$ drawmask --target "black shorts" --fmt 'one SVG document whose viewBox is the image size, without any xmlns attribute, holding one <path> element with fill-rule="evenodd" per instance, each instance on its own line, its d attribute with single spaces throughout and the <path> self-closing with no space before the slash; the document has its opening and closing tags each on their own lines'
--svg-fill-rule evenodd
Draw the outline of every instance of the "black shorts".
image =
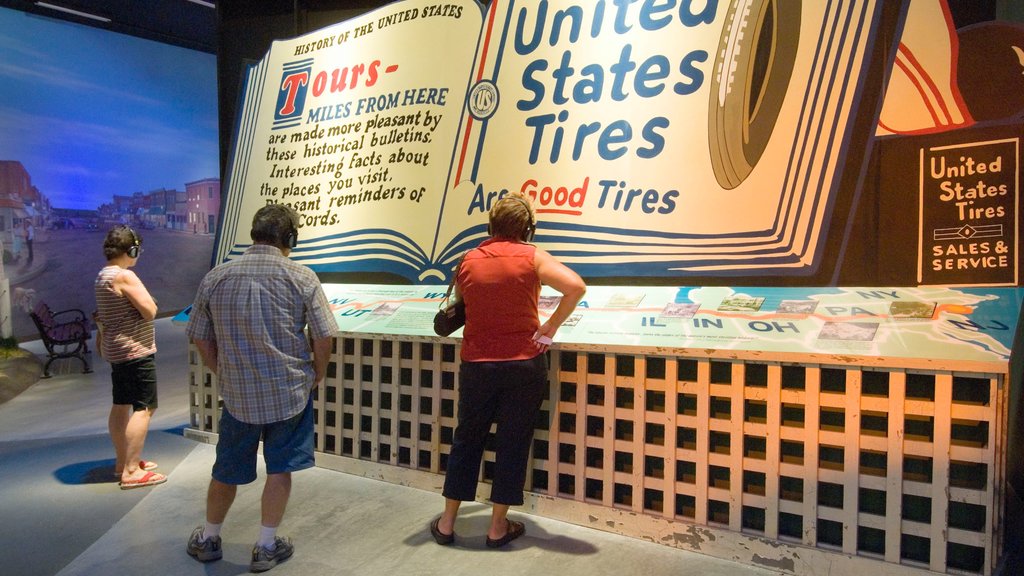
<svg viewBox="0 0 1024 576">
<path fill-rule="evenodd" d="M 154 354 L 149 356 L 120 363 L 112 364 L 113 405 L 132 405 L 134 411 L 147 410 L 155 410 L 157 406 L 157 385 L 155 359 Z"/>
</svg>

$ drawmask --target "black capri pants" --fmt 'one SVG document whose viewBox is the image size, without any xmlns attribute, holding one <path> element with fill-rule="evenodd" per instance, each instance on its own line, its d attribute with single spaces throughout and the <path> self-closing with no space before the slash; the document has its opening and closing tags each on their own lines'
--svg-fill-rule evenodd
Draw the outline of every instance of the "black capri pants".
<svg viewBox="0 0 1024 576">
<path fill-rule="evenodd" d="M 523 495 L 528 457 L 539 410 L 547 388 L 547 362 L 544 353 L 531 359 L 493 362 L 463 362 L 460 367 L 458 421 L 448 462 L 443 494 L 447 498 L 463 501 L 471 501 L 475 499 L 481 461 L 492 422 L 497 424 L 495 435 L 495 466 L 490 499 L 494 504 L 521 505 L 524 501 Z"/>
</svg>

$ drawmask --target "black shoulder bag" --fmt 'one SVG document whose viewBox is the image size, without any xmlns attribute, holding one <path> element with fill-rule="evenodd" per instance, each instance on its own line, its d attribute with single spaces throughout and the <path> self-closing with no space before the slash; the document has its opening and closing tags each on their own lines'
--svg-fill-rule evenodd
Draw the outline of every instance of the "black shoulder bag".
<svg viewBox="0 0 1024 576">
<path fill-rule="evenodd" d="M 435 314 L 433 327 L 436 334 L 440 336 L 448 336 L 455 331 L 464 326 L 466 319 L 465 303 L 460 299 L 452 301 L 451 297 L 458 273 L 461 266 L 462 260 L 461 258 L 452 278 L 444 298 L 441 302 L 439 311 Z"/>
</svg>

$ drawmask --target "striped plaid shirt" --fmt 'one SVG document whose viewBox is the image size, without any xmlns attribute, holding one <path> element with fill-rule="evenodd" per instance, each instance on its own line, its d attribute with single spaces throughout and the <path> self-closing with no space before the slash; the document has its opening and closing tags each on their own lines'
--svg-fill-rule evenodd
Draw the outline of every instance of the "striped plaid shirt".
<svg viewBox="0 0 1024 576">
<path fill-rule="evenodd" d="M 285 420 L 299 413 L 307 404 L 314 380 L 311 349 L 303 329 L 308 325 L 311 338 L 316 339 L 332 335 L 337 331 L 337 325 L 319 280 L 313 271 L 286 258 L 277 247 L 256 244 L 252 246 L 238 259 L 221 264 L 207 273 L 199 287 L 186 330 L 189 337 L 200 340 L 215 341 L 217 346 L 217 373 L 221 396 L 229 413 L 241 421 L 253 424 L 265 424 Z"/>
</svg>

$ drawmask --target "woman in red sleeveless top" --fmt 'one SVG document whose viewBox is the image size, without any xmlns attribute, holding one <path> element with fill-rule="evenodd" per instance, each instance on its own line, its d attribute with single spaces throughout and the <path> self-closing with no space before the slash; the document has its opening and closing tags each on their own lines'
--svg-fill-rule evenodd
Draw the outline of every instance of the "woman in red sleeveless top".
<svg viewBox="0 0 1024 576">
<path fill-rule="evenodd" d="M 522 504 L 528 456 L 534 427 L 547 385 L 546 351 L 554 335 L 585 294 L 586 286 L 577 274 L 531 242 L 536 226 L 535 214 L 528 196 L 510 193 L 494 203 L 489 215 L 490 238 L 466 254 L 456 274 L 456 293 L 466 304 L 466 320 L 462 342 L 459 389 L 458 420 L 444 483 L 445 512 L 429 525 L 437 544 L 451 544 L 455 538 L 454 525 L 461 502 L 474 500 L 485 443 L 492 423 L 496 423 L 494 477 L 491 490 L 492 514 L 486 540 L 488 547 L 500 547 L 525 533 L 524 524 L 506 518 L 510 506 Z M 551 317 L 541 325 L 538 316 L 538 300 L 542 283 L 563 294 Z"/>
</svg>

